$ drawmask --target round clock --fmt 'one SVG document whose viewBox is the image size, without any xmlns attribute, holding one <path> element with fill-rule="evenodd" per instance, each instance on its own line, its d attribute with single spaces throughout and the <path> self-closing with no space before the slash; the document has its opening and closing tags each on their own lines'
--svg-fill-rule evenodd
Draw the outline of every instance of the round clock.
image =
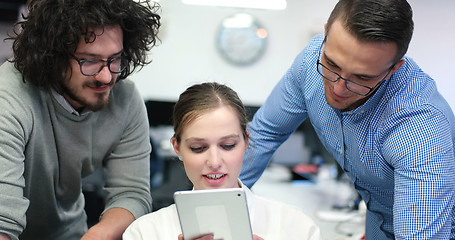
<svg viewBox="0 0 455 240">
<path fill-rule="evenodd" d="M 251 15 L 244 13 L 237 13 L 227 17 L 222 20 L 217 36 L 217 45 L 222 57 L 232 64 L 240 66 L 250 65 L 258 60 L 263 54 L 266 46 L 267 36 L 267 32 Z"/>
</svg>

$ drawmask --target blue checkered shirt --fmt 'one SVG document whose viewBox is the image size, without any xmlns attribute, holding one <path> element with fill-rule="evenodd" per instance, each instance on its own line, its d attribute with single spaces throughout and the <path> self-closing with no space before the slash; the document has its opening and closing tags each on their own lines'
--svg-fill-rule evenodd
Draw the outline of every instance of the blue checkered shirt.
<svg viewBox="0 0 455 240">
<path fill-rule="evenodd" d="M 252 139 L 250 153 L 245 155 L 244 165 L 240 179 L 250 188 L 265 169 L 274 152 L 308 116 L 321 142 L 334 157 L 347 174 L 367 205 L 365 237 L 369 239 L 446 239 L 455 238 L 454 216 L 455 186 L 455 161 L 454 154 L 455 118 L 448 104 L 438 92 L 434 81 L 418 67 L 412 59 L 406 57 L 404 65 L 387 80 L 369 100 L 355 110 L 342 112 L 329 106 L 325 99 L 322 79 L 316 68 L 319 48 L 322 42 L 322 36 L 316 36 L 310 43 L 296 58 L 293 64 L 273 90 L 263 106 L 259 109 L 249 127 L 250 135 Z"/>
</svg>

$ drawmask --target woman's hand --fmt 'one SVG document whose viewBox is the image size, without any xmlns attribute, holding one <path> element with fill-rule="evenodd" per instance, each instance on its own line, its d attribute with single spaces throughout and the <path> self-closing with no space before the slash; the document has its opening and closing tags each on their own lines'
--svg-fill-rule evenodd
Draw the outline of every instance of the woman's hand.
<svg viewBox="0 0 455 240">
<path fill-rule="evenodd" d="M 192 239 L 190 240 L 214 240 L 214 235 L 212 234 L 208 234 L 206 235 Z M 254 234 L 253 235 L 253 240 L 264 240 L 264 239 Z M 181 233 L 178 237 L 178 240 L 184 240 L 183 236 Z"/>
<path fill-rule="evenodd" d="M 214 234 L 210 233 L 210 234 L 205 235 L 191 239 L 192 240 L 214 240 Z M 178 237 L 178 240 L 184 240 L 184 238 L 182 234 L 181 233 Z"/>
<path fill-rule="evenodd" d="M 254 234 L 253 235 L 253 240 L 264 240 L 264 239 Z"/>
</svg>

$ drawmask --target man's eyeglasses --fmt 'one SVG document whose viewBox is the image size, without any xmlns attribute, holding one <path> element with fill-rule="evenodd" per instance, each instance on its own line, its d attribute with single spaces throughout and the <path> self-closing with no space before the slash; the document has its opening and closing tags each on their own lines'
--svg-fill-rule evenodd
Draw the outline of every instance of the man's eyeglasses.
<svg viewBox="0 0 455 240">
<path fill-rule="evenodd" d="M 345 80 L 345 85 L 348 90 L 355 93 L 360 95 L 365 96 L 369 94 L 382 84 L 386 79 L 386 78 L 392 70 L 395 65 L 394 63 L 389 69 L 387 73 L 383 78 L 382 80 L 378 82 L 375 86 L 371 87 L 364 85 L 352 80 L 344 78 L 339 74 L 321 63 L 320 60 L 322 46 L 321 44 L 321 48 L 319 52 L 319 56 L 317 62 L 317 70 L 320 75 L 325 79 L 331 82 L 336 82 L 341 79 Z"/>
<path fill-rule="evenodd" d="M 93 76 L 97 74 L 106 66 L 107 66 L 110 72 L 114 74 L 118 74 L 122 72 L 128 65 L 129 63 L 129 59 L 125 56 L 121 56 L 113 58 L 107 60 L 87 59 L 80 59 L 75 56 L 71 54 L 70 55 L 71 57 L 75 59 L 78 63 L 79 64 L 81 73 L 86 76 Z"/>
</svg>

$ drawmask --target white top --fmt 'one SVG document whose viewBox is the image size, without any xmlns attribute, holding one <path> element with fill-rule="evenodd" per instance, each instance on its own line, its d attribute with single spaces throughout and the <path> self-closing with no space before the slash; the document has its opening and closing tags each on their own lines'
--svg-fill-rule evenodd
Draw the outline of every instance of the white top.
<svg viewBox="0 0 455 240">
<path fill-rule="evenodd" d="M 265 240 L 317 240 L 322 239 L 319 228 L 309 216 L 296 207 L 279 202 L 267 199 L 254 195 L 247 187 L 242 184 L 242 187 L 245 191 L 252 228 L 253 233 L 261 237 Z M 157 239 L 164 240 L 176 240 L 181 231 L 175 203 L 167 207 L 143 216 L 134 221 L 127 229 L 123 235 L 123 240 L 138 240 L 142 239 L 147 240 Z"/>
</svg>

